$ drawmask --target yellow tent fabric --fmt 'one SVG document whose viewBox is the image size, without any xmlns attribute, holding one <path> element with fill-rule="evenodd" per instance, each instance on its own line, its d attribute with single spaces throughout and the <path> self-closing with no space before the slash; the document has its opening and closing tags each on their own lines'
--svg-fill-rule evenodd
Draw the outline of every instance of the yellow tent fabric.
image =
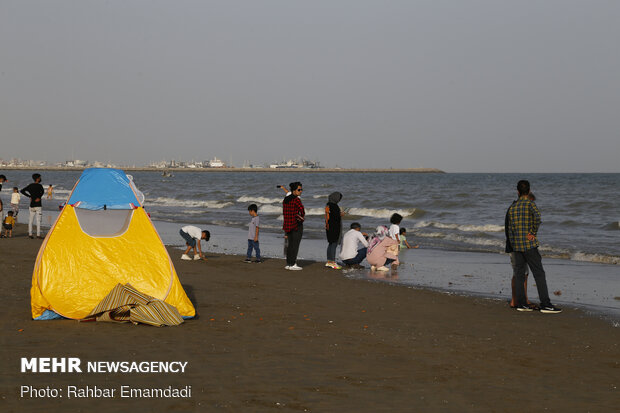
<svg viewBox="0 0 620 413">
<path fill-rule="evenodd" d="M 170 258 L 150 219 L 142 207 L 127 212 L 131 215 L 125 232 L 102 237 L 92 236 L 82 230 L 74 206 L 66 205 L 41 246 L 33 273 L 31 293 L 32 317 L 37 318 L 49 309 L 67 318 L 78 319 L 85 318 L 110 291 L 119 283 L 124 284 L 129 283 L 143 293 L 166 302 L 176 307 L 183 317 L 195 317 L 195 310 L 182 287 Z"/>
</svg>

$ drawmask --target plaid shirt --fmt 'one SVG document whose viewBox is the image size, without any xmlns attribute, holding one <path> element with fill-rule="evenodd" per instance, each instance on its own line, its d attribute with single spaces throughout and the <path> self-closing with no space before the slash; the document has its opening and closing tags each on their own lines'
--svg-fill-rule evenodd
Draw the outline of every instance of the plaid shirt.
<svg viewBox="0 0 620 413">
<path fill-rule="evenodd" d="M 299 197 L 295 197 L 287 203 L 283 203 L 283 230 L 288 233 L 297 229 L 300 222 L 298 216 L 305 217 L 305 212 L 304 207 Z"/>
<path fill-rule="evenodd" d="M 527 235 L 530 234 L 536 236 L 538 230 L 541 223 L 541 215 L 535 203 L 525 196 L 519 198 L 508 210 L 509 225 L 508 226 L 508 237 L 514 251 L 523 252 L 539 246 L 538 239 L 532 241 L 528 240 Z"/>
</svg>

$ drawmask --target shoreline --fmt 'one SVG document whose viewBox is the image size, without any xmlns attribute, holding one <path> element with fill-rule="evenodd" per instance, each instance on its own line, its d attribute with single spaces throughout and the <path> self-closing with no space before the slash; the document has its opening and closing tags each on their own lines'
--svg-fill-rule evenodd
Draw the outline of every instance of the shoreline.
<svg viewBox="0 0 620 413">
<path fill-rule="evenodd" d="M 449 284 L 444 286 L 409 283 L 399 281 L 399 270 L 392 270 L 387 273 L 371 272 L 369 267 L 365 261 L 361 264 L 366 268 L 359 270 L 332 270 L 333 275 L 340 276 L 346 279 L 372 283 L 378 283 L 440 294 L 453 295 L 471 299 L 481 299 L 490 300 L 508 306 L 510 302 L 510 296 L 498 296 L 497 292 L 471 291 L 457 286 L 453 288 L 452 282 L 445 281 Z M 605 321 L 615 328 L 620 327 L 620 309 L 607 306 L 558 300 L 551 291 L 553 303 L 564 310 L 575 311 L 581 311 L 587 316 Z M 243 262 L 246 256 L 242 254 L 217 251 L 211 253 L 213 257 L 224 257 L 234 262 Z M 300 259 L 307 266 L 324 266 L 324 261 L 314 259 Z M 179 256 L 184 249 L 182 245 L 166 244 L 166 249 L 175 251 Z M 539 302 L 535 287 L 531 286 L 530 299 L 534 304 Z M 267 260 L 274 260 L 280 262 L 282 269 L 286 263 L 284 258 L 277 257 L 268 257 Z M 508 291 L 509 277 L 502 281 L 506 283 L 506 291 Z M 209 251 L 205 255 L 209 257 Z M 469 274 L 463 277 L 471 277 Z M 508 264 L 504 265 L 508 269 Z"/>
</svg>

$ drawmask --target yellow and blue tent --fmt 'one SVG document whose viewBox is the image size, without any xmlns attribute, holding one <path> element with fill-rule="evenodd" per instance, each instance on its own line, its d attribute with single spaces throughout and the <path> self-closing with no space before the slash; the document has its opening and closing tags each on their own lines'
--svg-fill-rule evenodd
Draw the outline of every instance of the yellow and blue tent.
<svg viewBox="0 0 620 413">
<path fill-rule="evenodd" d="M 130 284 L 140 292 L 159 299 L 174 306 L 185 319 L 195 316 L 195 310 L 181 284 L 165 247 L 143 206 L 143 196 L 136 188 L 131 177 L 120 169 L 92 168 L 84 171 L 75 185 L 67 202 L 42 244 L 37 257 L 32 277 L 31 300 L 32 317 L 36 320 L 60 318 L 81 319 L 87 316 L 117 284 Z"/>
</svg>

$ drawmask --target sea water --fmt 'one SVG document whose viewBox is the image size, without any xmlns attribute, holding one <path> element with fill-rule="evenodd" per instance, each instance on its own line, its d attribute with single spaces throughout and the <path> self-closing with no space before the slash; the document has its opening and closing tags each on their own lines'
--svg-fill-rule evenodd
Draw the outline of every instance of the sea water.
<svg viewBox="0 0 620 413">
<path fill-rule="evenodd" d="M 620 310 L 620 174 L 447 174 L 328 172 L 189 172 L 173 170 L 173 177 L 163 177 L 160 172 L 130 172 L 137 186 L 145 194 L 145 206 L 166 244 L 182 245 L 178 230 L 181 225 L 190 224 L 212 231 L 212 239 L 208 244 L 208 251 L 232 254 L 245 254 L 249 204 L 257 203 L 261 219 L 261 249 L 266 257 L 282 257 L 282 202 L 285 192 L 277 187 L 295 181 L 301 181 L 304 189 L 301 199 L 307 211 L 299 258 L 324 261 L 326 246 L 323 214 L 328 195 L 336 190 L 344 195 L 339 205 L 349 213 L 343 219 L 344 232 L 354 222 L 359 222 L 364 232 L 372 233 L 377 225 L 389 225 L 389 217 L 396 212 L 404 217 L 401 228 L 406 228 L 409 244 L 420 244 L 420 249 L 403 251 L 400 258 L 404 263 L 395 274 L 390 273 L 384 280 L 451 291 L 461 291 L 505 298 L 510 292 L 507 281 L 512 273 L 505 253 L 504 219 L 506 210 L 517 196 L 516 183 L 521 179 L 529 179 L 543 222 L 538 234 L 550 291 L 560 293 L 552 296 L 553 303 L 567 303 L 598 307 L 609 313 Z M 80 173 L 73 171 L 43 171 L 43 186 L 54 185 L 54 200 L 43 199 L 46 224 L 51 225 L 60 204 L 67 198 Z M 9 207 L 11 188 L 27 186 L 33 171 L 5 171 L 9 179 L 0 194 L 7 211 Z M 23 197 L 19 222 L 27 222 L 27 199 Z M 367 272 L 353 272 L 347 276 L 369 277 Z M 531 287 L 530 295 L 536 298 L 535 288 Z"/>
</svg>

